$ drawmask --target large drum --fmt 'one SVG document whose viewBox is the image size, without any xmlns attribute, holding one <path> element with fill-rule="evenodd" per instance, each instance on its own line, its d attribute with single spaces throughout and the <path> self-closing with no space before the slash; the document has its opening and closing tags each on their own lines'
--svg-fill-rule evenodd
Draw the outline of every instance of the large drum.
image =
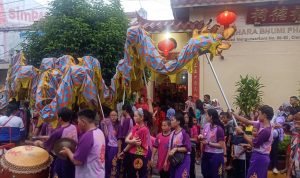
<svg viewBox="0 0 300 178">
<path fill-rule="evenodd" d="M 41 148 L 33 146 L 20 146 L 9 150 L 5 154 L 1 159 L 0 173 L 0 177 L 3 178 L 49 178 L 50 170 L 50 166 L 52 162 L 52 158 L 48 153 L 47 151 Z"/>
</svg>

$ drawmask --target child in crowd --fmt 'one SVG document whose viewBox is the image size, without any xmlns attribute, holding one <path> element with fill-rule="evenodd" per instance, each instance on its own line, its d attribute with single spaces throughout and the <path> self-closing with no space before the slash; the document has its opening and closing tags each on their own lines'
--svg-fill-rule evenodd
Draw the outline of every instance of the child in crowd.
<svg viewBox="0 0 300 178">
<path fill-rule="evenodd" d="M 201 134 L 198 137 L 203 146 L 203 152 L 201 168 L 202 174 L 204 178 L 216 178 L 221 177 L 225 174 L 223 174 L 224 162 L 224 157 L 227 157 L 225 150 L 224 151 L 225 145 L 225 139 L 224 128 L 223 124 L 219 118 L 219 116 L 217 110 L 213 109 L 208 109 L 206 115 L 207 123 L 204 127 Z"/>
<path fill-rule="evenodd" d="M 78 112 L 78 125 L 83 134 L 82 135 L 77 146 L 75 153 L 72 153 L 70 149 L 65 147 L 63 149 L 60 153 L 65 155 L 72 161 L 75 166 L 75 178 L 84 178 L 105 177 L 105 138 L 103 132 L 97 128 L 96 121 L 96 112 L 89 109 L 85 109 Z"/>
<path fill-rule="evenodd" d="M 274 123 L 273 124 L 273 141 L 271 150 L 270 155 L 270 167 L 273 171 L 274 174 L 278 174 L 279 172 L 277 168 L 278 152 L 279 143 L 284 140 L 284 131 L 282 127 L 285 121 L 285 117 L 284 116 L 280 116 L 276 118 Z"/>
<path fill-rule="evenodd" d="M 118 131 L 118 155 L 120 154 L 122 150 L 126 147 L 125 139 L 128 134 L 130 133 L 132 128 L 134 124 L 133 117 L 134 116 L 132 108 L 130 104 L 129 103 L 125 103 L 122 107 L 122 113 L 120 127 Z M 124 166 L 124 161 L 123 159 L 119 161 L 119 173 L 120 177 L 122 177 L 124 173 L 124 169 L 126 166 L 125 164 Z"/>
<path fill-rule="evenodd" d="M 53 131 L 53 132 L 49 137 L 44 143 L 42 141 L 38 140 L 34 142 L 34 145 L 39 146 L 44 148 L 49 152 L 51 152 L 56 141 L 62 138 L 69 138 L 75 141 L 76 142 L 78 142 L 76 126 L 72 125 L 71 123 L 73 112 L 69 109 L 64 107 L 64 108 L 59 109 L 58 114 L 58 118 L 60 127 Z M 57 157 L 52 165 L 53 171 L 52 173 L 58 177 L 59 178 L 63 178 L 67 177 L 70 178 L 74 178 L 75 176 L 75 168 L 73 164 L 68 159 L 66 160 L 61 159 Z"/>
<path fill-rule="evenodd" d="M 156 152 L 158 151 L 158 158 L 156 167 L 158 170 L 161 178 L 170 178 L 169 165 L 166 160 L 167 158 L 168 149 L 169 139 L 170 141 L 171 122 L 168 120 L 164 120 L 162 123 L 162 133 L 159 133 L 156 138 L 153 146 L 153 150 L 151 162 L 153 163 Z"/>
<path fill-rule="evenodd" d="M 232 137 L 232 144 L 231 155 L 233 159 L 234 177 L 239 178 L 247 177 L 246 176 L 246 149 L 248 149 L 242 146 L 242 145 L 247 143 L 243 136 L 234 134 Z M 245 131 L 245 128 L 242 124 L 241 126 L 244 131 Z"/>
<path fill-rule="evenodd" d="M 192 145 L 194 144 L 196 149 L 191 151 L 195 151 L 195 163 L 199 164 L 200 158 L 200 153 L 201 155 L 200 148 L 200 142 L 198 140 L 198 136 L 200 133 L 201 128 L 199 124 L 198 125 L 198 121 L 194 116 L 193 119 L 193 127 L 192 125 L 190 136 L 191 134 L 191 139 Z"/>
<path fill-rule="evenodd" d="M 232 138 L 234 131 L 234 123 L 232 119 L 231 118 L 230 114 L 227 112 L 221 112 L 220 115 L 220 119 L 224 125 L 225 139 L 227 160 L 226 167 L 225 169 L 228 170 L 232 169 L 232 163 L 231 150 Z"/>
<path fill-rule="evenodd" d="M 170 136 L 169 149 L 168 154 L 169 159 L 175 158 L 174 154 L 179 154 L 183 155 L 183 160 L 175 166 L 173 165 L 170 166 L 170 177 L 172 178 L 176 178 L 189 177 L 191 160 L 191 155 L 190 157 L 191 149 L 191 145 L 190 138 L 188 134 L 183 127 L 185 123 L 183 114 L 181 112 L 177 112 L 171 119 L 171 125 L 174 130 L 172 132 Z"/>
<path fill-rule="evenodd" d="M 148 117 L 146 117 L 145 112 L 149 112 L 146 110 L 141 109 L 143 108 L 138 108 L 134 113 L 134 119 L 136 124 L 132 129 L 128 136 L 126 138 L 125 142 L 128 144 L 123 151 L 119 154 L 119 158 L 123 157 L 126 152 L 124 163 L 125 165 L 125 177 L 132 178 L 147 178 L 148 174 L 147 173 L 147 167 L 148 161 L 147 157 L 149 149 L 150 133 L 150 132 L 147 126 L 147 123 L 151 122 L 152 118 L 152 116 Z"/>
<path fill-rule="evenodd" d="M 117 135 L 119 128 L 119 126 L 118 115 L 116 111 L 111 111 L 109 115 L 109 118 L 104 119 L 101 124 L 103 127 L 102 129 L 106 138 L 107 142 L 106 153 L 105 158 L 106 162 L 105 173 L 105 178 L 116 177 L 118 177 L 117 157 L 118 150 Z"/>
</svg>

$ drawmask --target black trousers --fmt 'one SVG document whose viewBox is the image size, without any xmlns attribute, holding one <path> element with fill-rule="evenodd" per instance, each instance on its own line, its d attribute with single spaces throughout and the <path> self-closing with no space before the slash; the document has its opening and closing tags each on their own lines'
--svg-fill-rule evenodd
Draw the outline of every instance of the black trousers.
<svg viewBox="0 0 300 178">
<path fill-rule="evenodd" d="M 160 172 L 159 170 L 160 178 L 170 178 L 170 171 L 166 171 L 162 170 Z"/>
<path fill-rule="evenodd" d="M 277 139 L 273 139 L 275 140 L 273 141 L 271 150 L 270 155 L 270 167 L 271 169 L 276 168 L 277 168 L 278 156 L 279 139 L 280 138 L 275 138 Z"/>
<path fill-rule="evenodd" d="M 125 166 L 125 172 L 124 177 L 127 178 L 147 178 L 147 168 L 148 160 L 146 157 L 133 154 L 129 153 L 126 153 L 124 162 Z M 139 169 L 136 169 L 134 166 L 134 162 L 143 166 Z M 137 158 L 140 161 L 136 161 Z M 142 165 L 141 163 L 142 161 Z"/>
<path fill-rule="evenodd" d="M 191 154 L 190 158 L 191 156 L 190 170 L 190 174 L 189 178 L 196 178 L 195 168 L 196 156 L 196 147 L 192 147 Z"/>
<path fill-rule="evenodd" d="M 234 173 L 234 177 L 237 178 L 246 178 L 246 162 L 245 160 L 235 159 L 233 161 Z"/>
</svg>

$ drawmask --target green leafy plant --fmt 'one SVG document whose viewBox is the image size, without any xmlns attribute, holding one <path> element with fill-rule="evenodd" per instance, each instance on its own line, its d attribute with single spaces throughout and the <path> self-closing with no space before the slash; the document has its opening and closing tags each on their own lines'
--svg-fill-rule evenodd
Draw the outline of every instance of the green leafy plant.
<svg viewBox="0 0 300 178">
<path fill-rule="evenodd" d="M 245 77 L 241 76 L 240 77 L 240 81 L 236 82 L 236 87 L 237 87 L 234 104 L 240 109 L 241 113 L 245 115 L 246 116 L 250 116 L 250 113 L 262 103 L 262 97 L 263 93 L 261 90 L 264 86 L 265 85 L 261 84 L 260 78 L 250 76 L 246 75 Z"/>
<path fill-rule="evenodd" d="M 38 67 L 44 57 L 60 57 L 66 54 L 71 55 L 75 58 L 81 57 L 85 55 L 90 55 L 97 58 L 101 64 L 103 77 L 108 85 L 115 72 L 115 69 L 118 62 L 123 56 L 124 45 L 126 38 L 126 33 L 129 21 L 122 8 L 119 0 L 109 0 L 109 2 L 102 0 L 55 0 L 51 2 L 49 11 L 45 17 L 32 25 L 31 29 L 27 34 L 26 42 L 22 44 L 23 50 L 30 64 Z"/>
<path fill-rule="evenodd" d="M 283 141 L 280 142 L 278 148 L 278 153 L 282 155 L 285 155 L 286 153 L 287 148 L 291 141 L 291 136 L 289 135 L 285 135 Z"/>
</svg>

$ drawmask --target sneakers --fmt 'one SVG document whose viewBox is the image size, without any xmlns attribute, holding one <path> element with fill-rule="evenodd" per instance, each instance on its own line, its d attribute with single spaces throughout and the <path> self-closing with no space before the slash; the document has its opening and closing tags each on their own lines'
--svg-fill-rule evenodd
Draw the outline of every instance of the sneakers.
<svg viewBox="0 0 300 178">
<path fill-rule="evenodd" d="M 278 174 L 279 172 L 276 167 L 275 169 L 274 167 L 273 172 L 274 174 Z"/>
</svg>

